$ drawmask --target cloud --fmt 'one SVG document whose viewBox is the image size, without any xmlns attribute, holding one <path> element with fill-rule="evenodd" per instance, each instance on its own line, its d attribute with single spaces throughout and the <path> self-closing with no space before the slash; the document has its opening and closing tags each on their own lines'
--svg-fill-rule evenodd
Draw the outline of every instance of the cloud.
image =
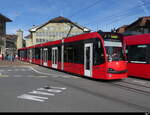
<svg viewBox="0 0 150 115">
<path fill-rule="evenodd" d="M 35 6 L 31 8 L 28 9 L 28 12 L 33 13 L 40 14 L 38 15 L 43 15 L 50 14 L 50 12 L 52 12 L 55 8 L 55 6 L 54 5 L 48 6 L 50 7 L 44 6 L 40 5 L 42 6 Z"/>
<path fill-rule="evenodd" d="M 11 12 L 7 15 L 9 15 L 9 19 L 10 17 L 13 21 L 14 20 L 22 14 L 22 13 L 18 11 L 14 11 L 12 12 Z"/>
<path fill-rule="evenodd" d="M 139 3 L 143 9 L 146 15 L 149 16 L 150 14 L 147 8 L 142 0 L 138 0 Z"/>
</svg>

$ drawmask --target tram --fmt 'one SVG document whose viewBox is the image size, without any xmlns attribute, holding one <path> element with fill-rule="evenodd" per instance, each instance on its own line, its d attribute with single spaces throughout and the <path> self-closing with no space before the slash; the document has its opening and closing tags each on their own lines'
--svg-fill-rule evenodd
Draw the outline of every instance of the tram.
<svg viewBox="0 0 150 115">
<path fill-rule="evenodd" d="M 95 32 L 83 34 L 71 37 L 66 38 L 62 40 L 54 41 L 40 44 L 29 47 L 23 48 L 18 50 L 18 56 L 19 60 L 20 60 L 32 63 L 51 68 L 67 72 L 74 74 L 78 74 L 78 75 L 87 77 L 95 79 L 109 80 L 118 79 L 122 79 L 127 78 L 127 62 L 125 56 L 125 54 L 123 48 L 123 36 L 120 34 L 108 32 L 104 32 L 98 31 L 99 32 Z"/>
<path fill-rule="evenodd" d="M 138 35 L 128 36 L 124 37 L 124 41 L 126 45 L 125 44 L 126 48 L 126 52 L 128 61 L 128 72 L 129 76 L 137 77 L 139 78 L 150 79 L 150 34 L 141 34 L 143 35 Z"/>
</svg>

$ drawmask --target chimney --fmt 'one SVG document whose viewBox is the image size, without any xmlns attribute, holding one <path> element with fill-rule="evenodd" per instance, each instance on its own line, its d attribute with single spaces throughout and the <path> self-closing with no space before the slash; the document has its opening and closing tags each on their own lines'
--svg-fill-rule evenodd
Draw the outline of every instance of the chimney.
<svg viewBox="0 0 150 115">
<path fill-rule="evenodd" d="M 23 32 L 20 28 L 17 32 L 17 49 L 23 48 Z"/>
</svg>

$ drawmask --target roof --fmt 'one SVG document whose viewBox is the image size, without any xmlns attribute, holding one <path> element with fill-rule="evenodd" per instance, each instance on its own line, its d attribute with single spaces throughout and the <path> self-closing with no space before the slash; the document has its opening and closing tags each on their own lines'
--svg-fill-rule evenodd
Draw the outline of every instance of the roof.
<svg viewBox="0 0 150 115">
<path fill-rule="evenodd" d="M 116 33 L 121 33 L 125 32 L 125 31 L 128 26 L 129 25 L 124 25 L 120 27 L 116 30 L 118 32 Z"/>
<path fill-rule="evenodd" d="M 150 16 L 146 16 L 148 17 L 141 17 L 137 20 L 131 24 L 126 27 L 129 28 L 135 26 L 146 26 L 148 20 L 149 22 L 150 20 Z"/>
<path fill-rule="evenodd" d="M 16 39 L 17 37 L 17 35 L 8 35 L 7 33 L 6 38 L 7 39 Z"/>
<path fill-rule="evenodd" d="M 17 35 L 6 35 L 6 40 L 15 41 L 17 40 Z"/>
<path fill-rule="evenodd" d="M 5 16 L 0 13 L 0 20 L 4 20 L 6 22 L 12 22 L 12 20 Z"/>
<path fill-rule="evenodd" d="M 141 17 L 137 19 L 137 20 L 132 23 L 131 24 L 122 26 L 117 29 L 117 32 L 120 33 L 124 33 L 126 30 L 139 27 L 144 27 L 148 26 L 149 28 L 150 24 L 150 16 L 146 16 L 148 17 Z"/>
<path fill-rule="evenodd" d="M 54 18 L 43 24 L 39 26 L 35 26 L 28 31 L 33 32 L 35 32 L 37 30 L 50 23 L 70 23 L 75 26 L 79 28 L 84 31 L 89 31 L 91 30 L 87 28 L 79 25 L 80 24 L 75 23 L 68 19 L 64 17 L 60 16 L 55 18 Z"/>
<path fill-rule="evenodd" d="M 40 26 L 33 26 L 29 31 L 31 32 L 35 32 Z"/>
<path fill-rule="evenodd" d="M 31 34 L 28 35 L 23 38 L 31 39 Z"/>
</svg>

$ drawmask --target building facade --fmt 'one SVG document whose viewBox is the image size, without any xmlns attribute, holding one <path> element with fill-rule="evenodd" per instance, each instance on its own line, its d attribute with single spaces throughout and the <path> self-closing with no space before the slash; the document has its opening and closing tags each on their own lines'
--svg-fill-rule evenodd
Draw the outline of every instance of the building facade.
<svg viewBox="0 0 150 115">
<path fill-rule="evenodd" d="M 129 25 L 125 25 L 121 27 L 116 30 L 118 33 L 121 33 L 125 35 L 134 35 L 143 34 L 150 33 L 150 17 L 149 16 L 147 17 L 141 17 L 137 20 L 131 24 Z"/>
<path fill-rule="evenodd" d="M 33 45 L 33 44 L 32 40 L 31 35 L 27 35 L 29 36 L 25 36 L 25 47 L 29 47 Z"/>
<path fill-rule="evenodd" d="M 17 35 L 8 35 L 7 33 L 6 38 L 6 53 L 4 54 L 8 55 L 12 55 L 17 53 Z"/>
<path fill-rule="evenodd" d="M 11 20 L 5 16 L 1 14 L 0 15 L 0 58 L 2 58 L 2 54 L 5 55 L 6 49 L 6 22 L 11 22 Z"/>
<path fill-rule="evenodd" d="M 73 22 L 66 18 L 60 16 L 60 17 L 55 18 L 45 23 L 40 26 L 35 26 L 28 31 L 30 31 L 30 35 L 28 36 L 26 36 L 26 45 L 27 47 L 30 46 L 46 42 L 51 41 L 59 40 L 64 38 L 67 37 L 76 35 L 85 33 L 86 32 L 90 32 L 90 29 L 84 27 L 79 25 L 78 24 Z"/>
</svg>

